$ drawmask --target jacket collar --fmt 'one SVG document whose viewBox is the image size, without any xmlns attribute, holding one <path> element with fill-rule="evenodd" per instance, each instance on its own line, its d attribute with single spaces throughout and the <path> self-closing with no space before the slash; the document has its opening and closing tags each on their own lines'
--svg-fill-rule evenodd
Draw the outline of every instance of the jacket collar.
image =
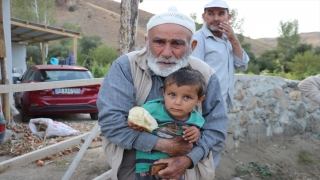
<svg viewBox="0 0 320 180">
<path fill-rule="evenodd" d="M 150 75 L 151 73 L 151 71 L 147 63 L 147 61 L 146 54 L 147 50 L 148 49 L 144 48 L 139 51 L 138 52 L 136 55 L 137 58 L 134 60 L 136 61 L 138 66 Z"/>
</svg>

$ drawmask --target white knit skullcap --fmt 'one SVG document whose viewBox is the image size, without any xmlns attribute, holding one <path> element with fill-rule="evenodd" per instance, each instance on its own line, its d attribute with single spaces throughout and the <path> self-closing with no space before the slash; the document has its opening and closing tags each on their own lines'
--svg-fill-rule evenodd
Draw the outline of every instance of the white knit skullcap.
<svg viewBox="0 0 320 180">
<path fill-rule="evenodd" d="M 147 31 L 148 33 L 150 29 L 156 26 L 163 24 L 171 23 L 180 25 L 185 27 L 191 31 L 193 35 L 195 32 L 195 24 L 194 20 L 190 17 L 184 14 L 178 12 L 177 8 L 175 6 L 168 8 L 168 12 L 164 13 L 158 14 L 152 17 L 147 24 Z"/>
</svg>

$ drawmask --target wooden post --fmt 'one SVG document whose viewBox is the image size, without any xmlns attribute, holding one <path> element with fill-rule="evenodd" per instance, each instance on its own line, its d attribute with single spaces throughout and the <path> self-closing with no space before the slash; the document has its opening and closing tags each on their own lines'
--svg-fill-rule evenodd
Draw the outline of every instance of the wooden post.
<svg viewBox="0 0 320 180">
<path fill-rule="evenodd" d="M 3 84 L 4 85 L 9 83 L 7 78 L 6 63 L 6 58 L 5 60 L 6 54 L 6 50 L 4 34 L 3 23 L 3 17 L 2 4 L 2 0 L 0 0 L 0 40 L 0 57 L 1 75 L 1 84 Z M 1 94 L 2 100 L 2 104 L 4 117 L 9 123 L 9 124 L 11 123 L 10 112 L 10 107 L 9 94 L 7 93 L 3 93 L 5 94 Z"/>
<path fill-rule="evenodd" d="M 119 44 L 119 54 L 120 56 L 127 53 L 135 50 L 135 42 L 137 34 L 138 18 L 139 10 L 138 6 L 139 4 L 139 0 L 121 0 L 121 4 L 120 6 L 121 12 L 120 23 Z"/>
<path fill-rule="evenodd" d="M 77 166 L 80 161 L 87 150 L 94 137 L 96 137 L 99 133 L 100 135 L 100 127 L 97 121 L 95 125 L 86 139 L 80 150 L 77 154 L 76 156 L 70 165 L 68 169 L 64 175 L 61 180 L 69 180 Z"/>
<path fill-rule="evenodd" d="M 77 38 L 73 38 L 73 56 L 74 54 L 75 64 L 77 61 Z"/>
<path fill-rule="evenodd" d="M 43 66 L 45 63 L 46 49 L 46 45 L 47 43 L 46 42 L 42 42 L 41 44 L 42 46 L 42 62 Z"/>
</svg>

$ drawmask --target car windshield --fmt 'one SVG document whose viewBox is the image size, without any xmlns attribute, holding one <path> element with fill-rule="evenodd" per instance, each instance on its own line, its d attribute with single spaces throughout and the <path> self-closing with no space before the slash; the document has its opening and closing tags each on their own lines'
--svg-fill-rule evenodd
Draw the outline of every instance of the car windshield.
<svg viewBox="0 0 320 180">
<path fill-rule="evenodd" d="M 45 82 L 52 81 L 70 80 L 83 79 L 87 79 L 92 78 L 92 76 L 90 72 L 86 71 L 80 71 L 62 70 L 41 70 L 36 72 L 34 80 L 37 81 Z"/>
</svg>

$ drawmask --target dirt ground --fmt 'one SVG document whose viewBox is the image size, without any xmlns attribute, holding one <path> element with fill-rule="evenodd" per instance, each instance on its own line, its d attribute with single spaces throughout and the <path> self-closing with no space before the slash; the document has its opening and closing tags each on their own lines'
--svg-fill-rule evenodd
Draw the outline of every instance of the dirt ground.
<svg viewBox="0 0 320 180">
<path fill-rule="evenodd" d="M 257 141 L 248 143 L 241 143 L 239 147 L 223 152 L 221 160 L 216 170 L 216 174 L 215 179 L 220 180 L 233 180 L 237 177 L 244 180 L 268 179 L 281 180 L 316 180 L 320 179 L 320 135 L 317 139 L 302 135 L 292 137 L 282 136 L 274 136 L 270 139 Z M 45 166 L 39 166 L 34 162 L 10 170 L 4 173 L 0 174 L 0 179 L 11 180 L 41 180 L 45 179 L 56 180 L 60 180 L 68 169 L 78 151 L 65 155 L 61 155 L 49 160 L 44 160 Z M 92 179 L 106 172 L 109 168 L 106 162 L 101 146 L 101 141 L 91 142 L 90 147 L 86 152 L 69 180 L 87 180 Z M 89 114 L 79 114 L 77 115 L 64 115 L 46 117 L 55 120 L 61 121 L 74 128 L 79 130 L 83 133 L 91 131 L 95 121 L 90 120 Z M 9 154 L 2 153 L 3 145 L 0 149 L 0 163 L 14 157 Z M 22 123 L 18 114 L 14 120 L 20 127 L 24 128 L 23 133 L 28 127 L 26 123 Z"/>
<path fill-rule="evenodd" d="M 220 180 L 231 180 L 237 177 L 245 180 L 258 179 L 315 180 L 320 179 L 320 140 L 301 136 L 290 137 L 278 136 L 268 140 L 253 142 L 245 144 L 240 144 L 240 147 L 224 153 L 217 169 L 215 179 Z M 11 170 L 0 175 L 0 179 L 13 180 L 24 180 L 61 179 L 77 153 L 72 153 L 55 159 L 44 166 L 39 166 L 35 163 L 31 163 Z M 101 148 L 98 141 L 98 147 L 89 149 L 87 151 L 70 179 L 73 180 L 85 180 L 92 179 L 100 175 L 109 169 L 107 165 Z M 7 156 L 1 156 L 0 161 L 11 158 Z"/>
</svg>

